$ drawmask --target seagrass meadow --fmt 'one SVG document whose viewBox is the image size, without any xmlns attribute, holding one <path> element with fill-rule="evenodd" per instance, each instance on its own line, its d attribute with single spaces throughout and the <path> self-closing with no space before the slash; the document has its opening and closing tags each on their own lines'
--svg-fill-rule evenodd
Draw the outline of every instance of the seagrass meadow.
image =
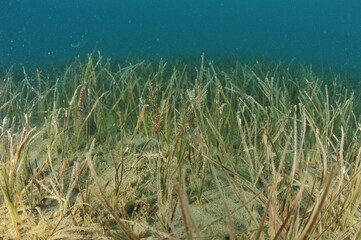
<svg viewBox="0 0 361 240">
<path fill-rule="evenodd" d="M 13 68 L 1 71 L 0 88 L 0 239 L 257 239 L 361 239 L 361 84 L 347 75 L 328 71 L 314 71 L 311 66 L 262 60 L 250 62 L 230 61 L 223 65 L 201 57 L 191 61 L 171 59 L 137 60 L 119 63 L 113 60 L 102 58 L 100 54 L 91 54 L 87 57 L 75 59 L 64 67 L 17 71 Z"/>
</svg>

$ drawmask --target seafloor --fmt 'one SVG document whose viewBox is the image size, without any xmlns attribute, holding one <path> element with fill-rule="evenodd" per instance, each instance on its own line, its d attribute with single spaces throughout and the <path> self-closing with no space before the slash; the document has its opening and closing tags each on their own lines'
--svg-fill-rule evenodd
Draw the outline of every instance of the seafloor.
<svg viewBox="0 0 361 240">
<path fill-rule="evenodd" d="M 62 66 L 33 69 L 14 67 L 0 70 L 0 217 L 0 239 L 360 239 L 361 233 L 361 118 L 361 82 L 357 74 L 287 62 L 238 60 L 214 61 L 202 57 L 195 59 L 152 59 L 125 61 L 116 61 L 93 54 L 84 59 L 77 59 Z"/>
</svg>

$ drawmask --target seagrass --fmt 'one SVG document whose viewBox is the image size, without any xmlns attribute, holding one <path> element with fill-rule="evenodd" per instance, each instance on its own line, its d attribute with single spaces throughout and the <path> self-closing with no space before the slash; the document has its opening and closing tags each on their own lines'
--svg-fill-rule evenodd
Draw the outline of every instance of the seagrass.
<svg viewBox="0 0 361 240">
<path fill-rule="evenodd" d="M 354 81 L 357 77 L 335 72 L 315 71 L 312 67 L 299 64 L 260 60 L 253 62 L 228 61 L 227 65 L 207 59 L 204 55 L 191 61 L 178 59 L 138 60 L 116 62 L 93 53 L 83 59 L 77 58 L 64 68 L 35 70 L 10 68 L 0 79 L 0 198 L 0 236 L 5 239 L 273 239 L 361 239 L 361 153 L 360 84 Z"/>
</svg>

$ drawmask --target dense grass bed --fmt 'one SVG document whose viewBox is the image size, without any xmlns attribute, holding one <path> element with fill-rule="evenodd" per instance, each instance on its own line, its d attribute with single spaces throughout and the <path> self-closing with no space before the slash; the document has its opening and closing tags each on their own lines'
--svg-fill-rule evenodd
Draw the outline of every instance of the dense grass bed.
<svg viewBox="0 0 361 240">
<path fill-rule="evenodd" d="M 0 81 L 0 200 L 0 235 L 2 239 L 270 239 L 361 239 L 361 123 L 360 84 L 335 73 L 314 72 L 311 67 L 294 64 L 257 61 L 250 63 L 232 61 L 218 65 L 201 57 L 195 61 L 167 60 L 148 60 L 117 64 L 98 55 L 90 55 L 86 60 L 76 59 L 64 69 L 42 69 L 28 72 L 25 68 L 21 74 L 11 69 L 4 71 Z"/>
</svg>

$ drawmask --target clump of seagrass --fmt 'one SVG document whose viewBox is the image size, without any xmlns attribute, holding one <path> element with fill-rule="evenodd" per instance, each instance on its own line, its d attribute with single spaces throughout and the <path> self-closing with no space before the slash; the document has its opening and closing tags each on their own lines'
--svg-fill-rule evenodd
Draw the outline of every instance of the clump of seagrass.
<svg viewBox="0 0 361 240">
<path fill-rule="evenodd" d="M 92 55 L 90 55 L 89 54 L 88 61 L 84 74 L 83 82 L 80 90 L 78 99 L 77 104 L 77 110 L 75 122 L 75 132 L 78 139 L 83 130 L 83 125 L 84 121 L 83 117 L 84 111 L 84 98 L 86 93 L 88 82 L 91 76 L 93 70 Z"/>
<path fill-rule="evenodd" d="M 6 207 L 10 216 L 13 228 L 17 236 L 19 236 L 19 227 L 23 222 L 19 214 L 19 205 L 21 200 L 21 196 L 31 184 L 32 182 L 19 191 L 19 186 L 21 175 L 23 174 L 26 156 L 22 156 L 24 151 L 31 138 L 35 139 L 36 135 L 32 137 L 35 128 L 29 128 L 29 120 L 26 114 L 25 116 L 24 127 L 22 131 L 18 134 L 13 133 L 11 129 L 6 130 L 7 124 L 7 119 L 3 118 L 3 123 L 1 130 L 0 140 L 4 145 L 4 140 L 7 140 L 7 149 L 2 149 L 0 161 L 0 187 Z"/>
</svg>

